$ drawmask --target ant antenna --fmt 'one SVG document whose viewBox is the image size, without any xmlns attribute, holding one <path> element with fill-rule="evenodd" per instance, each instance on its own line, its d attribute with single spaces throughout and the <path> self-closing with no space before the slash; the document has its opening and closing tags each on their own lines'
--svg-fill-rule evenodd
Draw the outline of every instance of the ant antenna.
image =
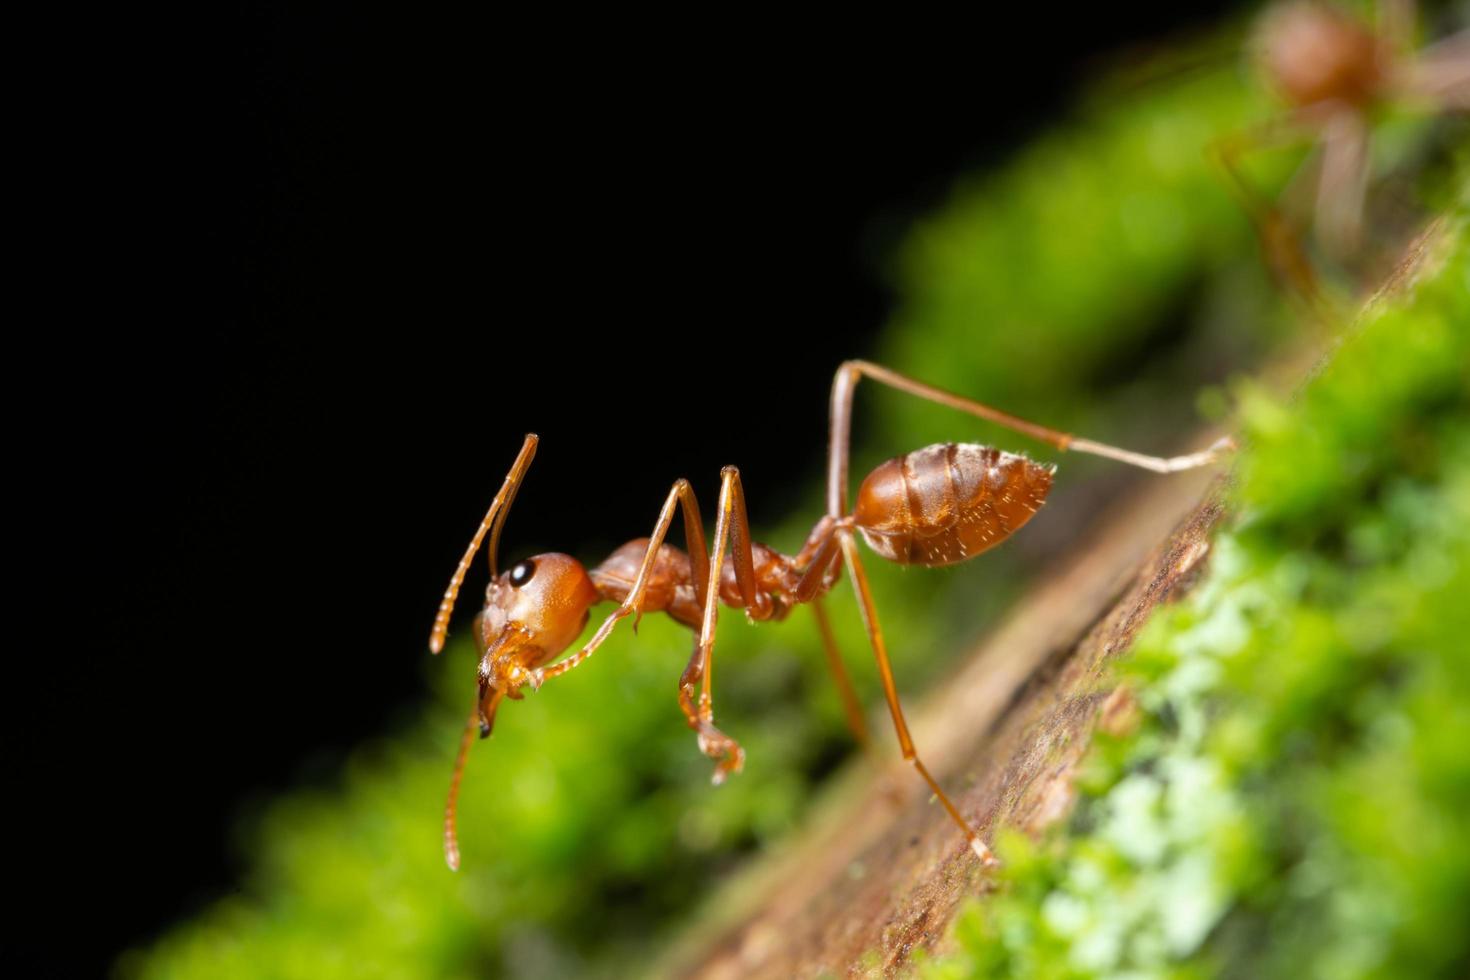
<svg viewBox="0 0 1470 980">
<path fill-rule="evenodd" d="M 473 736 L 478 726 L 479 710 L 478 705 L 471 713 L 461 740 L 454 767 L 444 816 L 444 848 L 447 865 L 453 871 L 458 871 L 460 864 L 460 853 L 457 839 L 456 824 L 457 805 L 460 784 L 468 753 L 473 741 Z"/>
<path fill-rule="evenodd" d="M 468 568 L 488 532 L 490 536 L 489 560 L 492 577 L 498 574 L 496 562 L 500 533 L 513 500 L 535 454 L 539 438 L 535 433 L 526 434 L 523 445 L 511 469 L 459 563 L 445 592 L 433 625 L 428 647 L 433 654 L 439 654 L 443 647 L 451 614 Z"/>
</svg>

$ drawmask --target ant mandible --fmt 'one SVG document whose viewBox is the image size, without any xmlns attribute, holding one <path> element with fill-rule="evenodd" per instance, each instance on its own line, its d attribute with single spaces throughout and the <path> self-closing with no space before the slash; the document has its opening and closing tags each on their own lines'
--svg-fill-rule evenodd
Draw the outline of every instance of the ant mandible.
<svg viewBox="0 0 1470 980">
<path fill-rule="evenodd" d="M 455 828 L 458 789 L 473 736 L 489 737 L 499 705 L 579 666 L 601 645 L 622 618 L 662 611 L 698 633 L 693 653 L 679 680 L 677 699 L 702 752 L 715 761 L 714 783 L 743 768 L 743 749 L 713 724 L 712 659 L 719 603 L 744 610 L 751 621 L 782 619 L 796 604 L 812 606 L 852 729 L 865 742 L 862 715 L 820 601 L 837 582 L 839 549 L 853 582 L 903 757 L 923 778 L 983 863 L 994 863 L 992 852 L 921 762 L 903 714 L 882 631 L 853 532 L 890 562 L 937 567 L 969 560 L 1004 540 L 1030 520 L 1049 494 L 1055 467 L 986 446 L 962 442 L 932 445 L 882 463 L 861 483 L 854 508 L 848 510 L 848 469 L 851 410 L 855 385 L 864 377 L 1008 428 L 1057 448 L 1093 454 L 1165 474 L 1207 465 L 1232 445 L 1227 437 L 1201 452 L 1168 458 L 1150 456 L 1062 433 L 925 384 L 875 364 L 849 360 L 838 368 L 832 387 L 826 510 L 794 557 L 752 541 L 739 471 L 731 465 L 723 469 L 712 553 L 708 545 L 691 483 L 681 477 L 669 491 L 651 536 L 624 544 L 590 572 L 577 560 L 560 552 L 535 555 L 500 573 L 496 564 L 500 531 L 537 448 L 538 436 L 527 435 L 517 458 L 452 576 L 434 622 L 428 646 L 435 655 L 443 648 L 450 616 L 468 567 L 487 535 L 492 579 L 474 629 L 479 652 L 478 695 L 457 754 L 444 819 L 444 851 L 449 868 L 458 869 L 460 857 Z M 619 603 L 580 650 L 553 663 L 577 638 L 600 600 Z M 676 510 L 682 505 L 687 553 L 664 543 Z"/>
</svg>

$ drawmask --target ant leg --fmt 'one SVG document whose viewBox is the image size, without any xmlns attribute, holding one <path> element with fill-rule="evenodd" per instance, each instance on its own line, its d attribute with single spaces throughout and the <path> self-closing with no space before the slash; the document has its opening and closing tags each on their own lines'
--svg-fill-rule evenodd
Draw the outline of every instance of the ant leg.
<svg viewBox="0 0 1470 980">
<path fill-rule="evenodd" d="M 1030 422 L 986 405 L 920 382 L 879 365 L 853 359 L 840 365 L 834 378 L 831 401 L 828 471 L 828 515 L 837 520 L 846 514 L 850 435 L 853 393 L 859 379 L 865 376 L 888 386 L 1003 426 L 1060 449 L 1088 453 L 1160 473 L 1178 472 L 1214 463 L 1223 452 L 1234 449 L 1234 442 L 1226 436 L 1203 451 L 1172 457 L 1151 456 L 1076 436 Z"/>
<path fill-rule="evenodd" d="M 708 582 L 703 595 L 703 614 L 698 639 L 689 663 L 680 677 L 678 699 L 690 728 L 696 731 L 700 750 L 717 763 L 711 780 L 718 786 L 731 772 L 739 772 L 743 766 L 744 752 L 738 743 L 714 726 L 712 699 L 712 658 L 718 615 L 720 581 L 726 544 L 730 543 L 737 585 L 748 610 L 758 619 L 769 615 L 769 598 L 757 588 L 747 512 L 738 470 L 731 465 L 723 469 L 713 548 L 708 567 Z M 701 685 L 696 701 L 695 685 Z"/>
<path fill-rule="evenodd" d="M 1416 53 L 1410 52 L 1417 16 L 1415 0 L 1384 0 L 1381 7 L 1378 35 L 1392 51 L 1399 55 L 1402 62 L 1390 83 L 1399 97 L 1414 100 L 1426 100 L 1441 111 L 1470 112 L 1470 29 L 1464 29 L 1434 42 Z"/>
<path fill-rule="evenodd" d="M 1303 139 L 1305 130 L 1316 128 L 1322 123 L 1304 112 L 1276 119 L 1215 141 L 1209 149 L 1222 170 L 1225 183 L 1253 224 L 1269 271 L 1283 292 L 1301 301 L 1313 316 L 1330 323 L 1335 318 L 1320 286 L 1318 276 L 1300 237 L 1272 200 L 1245 178 L 1239 160 L 1249 152 Z"/>
<path fill-rule="evenodd" d="M 1341 259 L 1356 252 L 1361 242 L 1369 172 L 1369 132 L 1365 120 L 1357 113 L 1345 111 L 1336 114 L 1325 122 L 1322 132 L 1323 153 L 1318 183 L 1316 208 L 1319 239 L 1336 258 Z"/>
<path fill-rule="evenodd" d="M 589 657 L 606 639 L 620 620 L 631 614 L 641 615 L 641 605 L 655 561 L 672 522 L 675 508 L 683 504 L 685 535 L 696 596 L 699 601 L 704 602 L 709 575 L 703 527 L 696 497 L 687 479 L 680 478 L 672 487 L 661 510 L 634 583 L 627 596 L 604 621 L 594 635 L 580 650 L 555 664 L 533 673 L 535 686 L 572 669 Z M 712 580 L 717 594 L 718 578 Z"/>
<path fill-rule="evenodd" d="M 835 532 L 838 522 L 833 516 L 823 516 L 809 535 L 801 550 L 795 558 L 796 567 L 803 570 L 794 594 L 795 603 L 810 603 L 831 589 L 836 583 L 840 567 L 836 565 L 836 543 Z"/>
<path fill-rule="evenodd" d="M 1404 67 L 1397 87 L 1410 99 L 1426 100 L 1445 111 L 1464 113 L 1470 110 L 1470 30 L 1461 30 L 1455 34 L 1436 42 L 1423 50 Z"/>
<path fill-rule="evenodd" d="M 885 695 L 904 759 L 912 764 L 965 836 L 972 851 L 987 865 L 998 863 L 989 847 L 958 810 L 920 760 L 904 717 L 886 648 L 866 575 L 857 552 L 856 543 L 849 528 L 843 528 L 838 533 L 842 550 L 859 599 L 860 609 L 876 658 Z"/>
<path fill-rule="evenodd" d="M 876 754 L 868 732 L 862 708 L 843 660 L 821 598 L 813 598 L 810 605 L 817 623 L 828 665 L 842 702 L 848 726 L 855 739 L 869 757 L 877 761 Z"/>
<path fill-rule="evenodd" d="M 826 659 L 843 706 L 847 724 L 855 739 L 875 768 L 881 771 L 886 768 L 869 735 L 862 708 L 845 665 L 821 597 L 835 585 L 840 567 L 838 562 L 836 530 L 840 523 L 829 516 L 824 516 L 815 527 L 796 559 L 797 568 L 805 568 L 793 596 L 796 604 L 809 604 L 817 623 Z"/>
<path fill-rule="evenodd" d="M 902 802 L 903 794 L 891 765 L 879 752 L 870 735 L 863 710 L 845 665 L 822 600 L 818 597 L 810 600 L 810 606 L 817 621 L 828 665 L 842 701 L 847 725 L 855 740 L 880 781 L 882 795 L 887 802 L 896 806 Z"/>
</svg>

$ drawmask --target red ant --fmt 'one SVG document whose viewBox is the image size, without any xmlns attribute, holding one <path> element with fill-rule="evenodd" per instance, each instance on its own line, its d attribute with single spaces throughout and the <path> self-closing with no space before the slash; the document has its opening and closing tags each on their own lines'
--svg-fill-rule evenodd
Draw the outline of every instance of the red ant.
<svg viewBox="0 0 1470 980">
<path fill-rule="evenodd" d="M 826 511 L 793 557 L 752 540 L 739 470 L 723 468 L 713 548 L 710 553 L 691 483 L 681 477 L 670 489 L 650 538 L 630 541 L 589 572 L 575 559 L 559 552 L 536 555 L 501 573 L 496 566 L 500 530 L 537 447 L 538 437 L 530 434 L 450 580 L 431 631 L 430 650 L 441 652 L 453 607 L 468 567 L 488 533 L 491 580 L 474 632 L 479 651 L 478 696 L 458 751 L 445 813 L 444 847 L 450 869 L 460 865 L 455 826 L 459 782 L 474 733 L 489 737 L 501 699 L 521 700 L 523 687 L 536 688 L 585 662 L 624 617 L 662 611 L 698 633 L 693 653 L 679 680 L 677 699 L 702 752 L 715 761 L 714 783 L 743 768 L 744 750 L 713 724 L 712 659 L 719 603 L 743 609 L 752 622 L 784 618 L 796 604 L 812 606 L 853 732 L 866 743 L 862 714 L 820 602 L 839 580 L 838 550 L 853 580 L 901 750 L 961 830 L 976 856 L 990 865 L 994 855 L 921 762 L 905 721 L 882 632 L 853 532 L 859 533 L 873 551 L 892 562 L 937 567 L 969 560 L 1001 542 L 1029 521 L 1048 496 L 1056 467 L 980 444 L 935 444 L 884 462 L 867 476 L 848 510 L 849 437 L 853 391 L 862 376 L 1003 426 L 1057 448 L 1094 454 L 1165 474 L 1207 465 L 1233 444 L 1225 438 L 1201 452 L 1169 458 L 1148 456 L 1056 431 L 919 382 L 875 364 L 850 360 L 839 367 L 832 386 Z M 592 606 L 602 600 L 619 603 L 580 650 L 553 663 L 586 627 Z M 687 553 L 664 543 L 676 510 L 682 504 Z"/>
<path fill-rule="evenodd" d="M 1220 141 L 1215 148 L 1231 186 L 1256 225 L 1272 274 L 1321 313 L 1326 310 L 1313 269 L 1294 233 L 1271 202 L 1243 178 L 1237 161 L 1246 151 L 1310 138 L 1322 146 L 1316 183 L 1316 233 L 1327 252 L 1344 259 L 1360 245 L 1368 177 L 1373 114 L 1383 106 L 1406 102 L 1420 102 L 1443 112 L 1470 110 L 1470 31 L 1463 31 L 1415 53 L 1406 50 L 1415 20 L 1413 0 L 1384 0 L 1376 28 L 1325 0 L 1291 0 L 1271 8 L 1261 22 L 1257 38 L 1257 56 L 1268 83 L 1288 106 L 1285 114 Z"/>
</svg>

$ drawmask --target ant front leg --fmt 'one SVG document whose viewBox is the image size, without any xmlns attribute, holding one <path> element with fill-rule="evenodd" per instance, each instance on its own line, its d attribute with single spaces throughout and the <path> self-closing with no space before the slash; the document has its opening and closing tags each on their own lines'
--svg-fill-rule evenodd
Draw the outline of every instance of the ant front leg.
<svg viewBox="0 0 1470 980">
<path fill-rule="evenodd" d="M 702 603 L 705 598 L 706 581 L 709 577 L 703 528 L 696 497 L 687 479 L 682 478 L 676 481 L 665 500 L 633 584 L 617 609 L 607 617 L 593 636 L 580 650 L 559 662 L 537 672 L 535 685 L 573 669 L 588 658 L 606 639 L 619 621 L 629 615 L 635 615 L 634 630 L 642 613 L 642 603 L 654 570 L 655 563 L 672 522 L 675 510 L 682 504 L 684 516 L 685 535 L 696 599 Z M 717 588 L 718 577 L 713 580 Z"/>
</svg>

